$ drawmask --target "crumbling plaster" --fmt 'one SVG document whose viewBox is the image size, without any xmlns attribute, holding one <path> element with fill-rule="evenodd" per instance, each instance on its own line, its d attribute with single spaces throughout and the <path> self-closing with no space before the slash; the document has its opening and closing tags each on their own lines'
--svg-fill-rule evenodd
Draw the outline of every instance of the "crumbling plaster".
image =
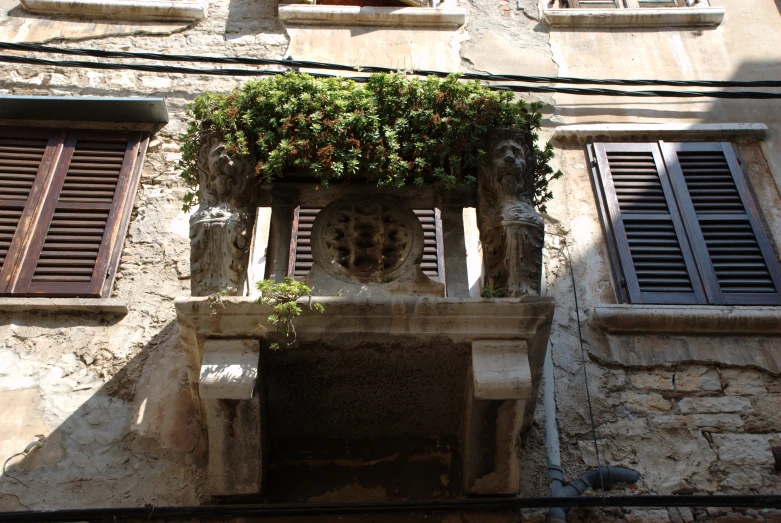
<svg viewBox="0 0 781 523">
<path fill-rule="evenodd" d="M 0 64 L 2 94 L 34 95 L 165 96 L 172 120 L 153 137 L 146 159 L 117 276 L 113 297 L 127 304 L 130 312 L 123 316 L 120 311 L 33 311 L 5 310 L 0 317 L 0 453 L 2 460 L 26 448 L 37 433 L 48 436 L 43 448 L 8 462 L 9 477 L 0 474 L 0 510 L 47 509 L 109 506 L 190 505 L 202 502 L 205 473 L 205 440 L 195 416 L 173 306 L 173 298 L 190 293 L 188 218 L 180 209 L 184 191 L 176 166 L 180 156 L 177 137 L 183 132 L 186 106 L 193 97 L 207 90 L 228 91 L 244 79 L 91 70 Z M 288 40 L 275 15 L 276 2 L 240 1 L 210 3 L 208 19 L 197 25 L 55 20 L 29 16 L 13 3 L 4 2 L 0 24 L 0 41 L 48 42 L 64 46 L 189 54 L 213 54 L 282 57 Z"/>
</svg>

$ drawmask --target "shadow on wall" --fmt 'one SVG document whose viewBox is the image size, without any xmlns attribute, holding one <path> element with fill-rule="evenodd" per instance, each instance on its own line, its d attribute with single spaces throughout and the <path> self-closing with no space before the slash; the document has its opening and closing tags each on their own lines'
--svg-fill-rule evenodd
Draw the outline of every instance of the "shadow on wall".
<svg viewBox="0 0 781 523">
<path fill-rule="evenodd" d="M 727 99 L 723 98 L 617 97 L 608 101 L 602 96 L 575 97 L 573 102 L 556 103 L 555 114 L 568 118 L 579 118 L 581 123 L 615 121 L 616 117 L 635 118 L 632 123 L 648 123 L 642 119 L 650 119 L 655 123 L 678 123 L 685 122 L 708 123 L 729 123 L 760 122 L 772 127 L 775 123 L 781 128 L 781 99 Z M 742 81 L 776 80 L 781 77 L 781 62 L 775 60 L 742 62 L 735 70 L 731 77 L 725 80 Z M 781 94 L 781 89 L 772 87 L 748 88 L 648 86 L 648 90 L 681 91 L 706 91 L 711 90 L 776 92 Z M 622 90 L 643 90 L 643 87 L 627 86 L 606 86 L 606 88 Z M 648 79 L 648 75 L 637 73 L 630 78 Z M 697 77 L 691 80 L 709 80 Z M 781 0 L 776 0 L 776 5 L 781 5 Z M 582 86 L 595 88 L 601 86 Z M 595 117 L 587 119 L 583 117 Z"/>
<path fill-rule="evenodd" d="M 0 392 L 2 460 L 26 447 L 38 433 L 48 435 L 44 447 L 9 461 L 6 469 L 11 477 L 0 475 L 0 511 L 155 505 L 191 505 L 200 502 L 201 473 L 205 464 L 205 439 L 195 418 L 176 321 L 169 322 L 135 356 L 112 369 L 108 351 L 79 350 L 78 336 L 111 326 L 109 320 L 71 316 L 28 316 L 23 320 L 14 317 L 12 329 L 18 337 L 28 331 L 40 333 L 32 342 L 32 353 L 17 346 L 11 347 L 20 357 L 8 368 L 19 387 Z M 110 372 L 112 377 L 104 383 L 96 376 L 101 370 Z M 74 350 L 62 350 L 65 344 L 72 344 Z M 11 320 L 4 320 L 0 325 L 9 325 Z"/>
<path fill-rule="evenodd" d="M 228 11 L 228 16 L 225 26 L 225 41 L 236 44 L 265 43 L 259 39 L 267 39 L 275 45 L 281 35 L 287 34 L 277 15 L 278 1 L 254 0 L 230 0 Z"/>
</svg>

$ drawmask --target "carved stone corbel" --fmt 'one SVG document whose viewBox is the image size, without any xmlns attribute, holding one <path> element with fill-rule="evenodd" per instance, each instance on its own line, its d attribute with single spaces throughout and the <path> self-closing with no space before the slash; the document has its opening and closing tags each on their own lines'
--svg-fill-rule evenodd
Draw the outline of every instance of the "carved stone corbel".
<svg viewBox="0 0 781 523">
<path fill-rule="evenodd" d="M 191 257 L 191 295 L 204 296 L 225 290 L 230 295 L 241 295 L 245 289 L 251 230 L 254 220 L 255 208 L 251 181 L 254 176 L 254 161 L 250 158 L 233 158 L 225 152 L 225 145 L 217 134 L 205 134 L 202 139 L 197 165 L 199 177 L 199 207 L 190 219 Z"/>
<path fill-rule="evenodd" d="M 479 168 L 477 214 L 483 253 L 485 284 L 495 291 L 502 289 L 504 296 L 517 297 L 528 295 L 537 296 L 540 292 L 544 227 L 540 215 L 533 207 L 534 187 L 534 175 L 537 163 L 532 133 L 528 130 L 498 129 L 491 136 L 487 149 L 488 153 Z"/>
</svg>

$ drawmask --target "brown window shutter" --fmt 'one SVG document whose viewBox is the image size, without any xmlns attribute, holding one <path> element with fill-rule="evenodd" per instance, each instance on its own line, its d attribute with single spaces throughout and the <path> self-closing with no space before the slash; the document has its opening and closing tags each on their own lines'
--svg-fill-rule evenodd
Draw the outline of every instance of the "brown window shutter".
<svg viewBox="0 0 781 523">
<path fill-rule="evenodd" d="M 689 247 L 681 218 L 678 213 L 661 153 L 656 144 L 615 143 L 611 144 L 594 144 L 592 152 L 595 159 L 595 184 L 600 193 L 598 198 L 603 205 L 602 214 L 616 252 L 614 258 L 620 264 L 621 284 L 626 286 L 625 292 L 632 303 L 683 304 L 706 303 L 706 298 L 692 253 Z"/>
<path fill-rule="evenodd" d="M 320 208 L 308 208 L 298 207 L 295 212 L 288 274 L 299 280 L 303 278 L 312 268 L 311 238 L 312 226 L 316 216 L 320 212 Z M 413 211 L 421 222 L 424 232 L 424 252 L 421 267 L 422 271 L 431 279 L 438 282 L 444 282 L 444 260 L 443 256 L 441 219 L 437 209 L 417 209 Z"/>
<path fill-rule="evenodd" d="M 72 130 L 67 135 L 59 161 L 51 179 L 51 187 L 42 204 L 39 222 L 31 234 L 29 249 L 23 261 L 18 280 L 10 291 L 16 294 L 39 296 L 64 296 L 97 297 L 104 295 L 104 285 L 110 270 L 112 279 L 116 263 L 127 223 L 126 210 L 130 209 L 138 180 L 136 166 L 140 166 L 141 154 L 145 149 L 146 134 L 139 132 L 123 132 Z"/>
<path fill-rule="evenodd" d="M 736 157 L 729 143 L 662 143 L 661 145 L 680 209 L 685 218 L 687 231 L 694 249 L 710 302 L 717 304 L 781 304 L 781 269 L 763 226 L 756 206 Z"/>
<path fill-rule="evenodd" d="M 38 204 L 47 187 L 51 171 L 61 149 L 65 134 L 63 130 L 6 127 L 0 127 L 0 293 L 5 293 L 18 270 L 17 260 L 24 256 L 27 245 L 27 235 L 30 228 L 37 220 Z"/>
</svg>

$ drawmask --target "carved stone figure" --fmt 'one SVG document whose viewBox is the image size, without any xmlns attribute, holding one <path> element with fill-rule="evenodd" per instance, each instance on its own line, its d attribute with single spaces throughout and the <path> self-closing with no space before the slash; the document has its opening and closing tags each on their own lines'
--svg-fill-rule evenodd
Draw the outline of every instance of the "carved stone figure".
<svg viewBox="0 0 781 523">
<path fill-rule="evenodd" d="M 542 220 L 533 206 L 534 186 L 534 173 L 537 161 L 534 149 L 533 138 L 529 130 L 497 129 L 489 141 L 487 154 L 478 171 L 478 195 L 477 210 L 485 273 L 485 284 L 495 292 L 503 292 L 505 296 L 516 297 L 528 295 L 539 295 L 544 228 Z"/>
<path fill-rule="evenodd" d="M 255 162 L 250 158 L 231 158 L 225 151 L 225 147 L 218 135 L 208 134 L 202 138 L 197 167 L 199 175 L 199 207 L 190 219 L 191 257 L 191 292 L 193 296 L 202 296 L 224 291 L 231 295 L 241 294 L 246 283 L 250 238 L 255 211 L 251 183 Z"/>
</svg>

